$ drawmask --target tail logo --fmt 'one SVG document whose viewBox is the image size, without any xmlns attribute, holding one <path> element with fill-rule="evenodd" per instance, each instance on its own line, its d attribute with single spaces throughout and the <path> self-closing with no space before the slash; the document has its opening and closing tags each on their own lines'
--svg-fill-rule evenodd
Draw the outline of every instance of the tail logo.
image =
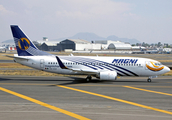
<svg viewBox="0 0 172 120">
<path fill-rule="evenodd" d="M 30 41 L 26 38 L 20 38 L 20 40 L 18 42 L 18 47 L 22 50 L 27 50 L 30 46 Z"/>
</svg>

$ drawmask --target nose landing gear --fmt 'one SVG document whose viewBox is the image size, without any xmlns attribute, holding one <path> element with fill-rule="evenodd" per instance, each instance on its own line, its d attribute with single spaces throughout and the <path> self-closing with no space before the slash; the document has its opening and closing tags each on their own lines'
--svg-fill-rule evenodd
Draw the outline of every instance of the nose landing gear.
<svg viewBox="0 0 172 120">
<path fill-rule="evenodd" d="M 151 82 L 151 78 L 149 78 L 148 77 L 147 82 Z"/>
<path fill-rule="evenodd" d="M 157 78 L 157 76 L 150 76 L 149 78 L 148 76 L 147 82 L 151 82 L 152 77 L 153 78 Z"/>
</svg>

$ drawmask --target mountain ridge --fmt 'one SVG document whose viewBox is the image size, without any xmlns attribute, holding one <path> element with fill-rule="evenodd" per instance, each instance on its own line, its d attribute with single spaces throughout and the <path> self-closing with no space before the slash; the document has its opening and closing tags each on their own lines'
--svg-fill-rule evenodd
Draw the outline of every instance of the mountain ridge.
<svg viewBox="0 0 172 120">
<path fill-rule="evenodd" d="M 75 36 L 70 37 L 55 39 L 52 41 L 56 40 L 59 41 L 67 39 L 82 39 L 92 42 L 90 41 L 103 40 L 108 40 L 117 41 L 126 42 L 132 44 L 141 43 L 139 40 L 135 39 L 124 38 L 120 38 L 114 35 L 111 35 L 106 38 L 104 37 L 99 36 L 94 33 L 86 32 L 81 32 L 74 35 Z M 0 43 L 11 43 L 15 42 L 11 39 L 3 41 Z M 51 41 L 53 40 L 48 40 Z"/>
<path fill-rule="evenodd" d="M 139 40 L 135 39 L 124 38 L 120 38 L 114 35 L 111 35 L 106 38 L 105 37 L 101 37 L 93 33 L 85 32 L 81 32 L 79 33 L 78 33 L 71 37 L 68 37 L 68 39 L 82 39 L 92 42 L 90 41 L 103 40 L 108 40 L 117 41 L 126 42 L 132 44 L 141 43 Z"/>
</svg>

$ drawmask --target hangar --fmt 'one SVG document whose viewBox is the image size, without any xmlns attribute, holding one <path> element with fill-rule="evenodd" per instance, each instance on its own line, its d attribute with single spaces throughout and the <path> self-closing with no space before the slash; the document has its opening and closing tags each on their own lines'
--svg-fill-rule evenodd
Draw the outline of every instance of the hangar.
<svg viewBox="0 0 172 120">
<path fill-rule="evenodd" d="M 58 46 L 56 45 L 60 42 L 55 41 L 57 42 L 53 41 L 49 42 L 51 41 L 37 42 L 39 41 L 35 42 L 34 40 L 34 45 L 35 43 L 36 47 L 38 47 L 38 49 L 45 51 L 54 51 L 58 50 Z"/>
<path fill-rule="evenodd" d="M 116 44 L 112 43 L 108 45 L 108 49 L 121 50 L 131 49 L 131 45 L 129 44 Z"/>
<path fill-rule="evenodd" d="M 85 50 L 104 50 L 108 49 L 119 50 L 127 50 L 132 48 L 130 44 L 128 43 L 126 43 L 118 41 L 105 40 L 101 41 L 96 41 L 93 43 L 91 43 L 88 41 L 80 39 L 67 39 L 62 41 L 57 45 L 61 47 L 60 51 L 64 51 L 66 49 L 71 49 L 76 51 L 81 50 L 81 51 L 83 50 L 87 51 Z"/>
<path fill-rule="evenodd" d="M 67 39 L 62 41 L 58 44 L 58 45 L 60 49 L 60 51 L 64 51 L 65 49 L 80 50 L 82 50 L 80 49 L 84 47 L 85 49 L 85 46 L 89 46 L 87 45 L 91 43 L 85 40 L 79 39 Z"/>
<path fill-rule="evenodd" d="M 38 47 L 42 50 L 49 51 L 64 51 L 68 49 L 75 51 L 80 51 L 97 50 L 108 50 L 106 49 L 113 50 L 131 50 L 132 48 L 132 46 L 128 43 L 117 41 L 106 40 L 96 41 L 91 43 L 88 41 L 81 39 L 66 39 L 59 42 L 56 42 L 55 44 L 54 40 L 51 44 L 51 41 L 45 41 Z"/>
<path fill-rule="evenodd" d="M 105 48 L 104 49 L 120 50 L 131 50 L 132 48 L 132 47 L 129 43 L 118 41 L 106 40 L 102 40 L 104 41 L 95 41 L 95 43 L 98 43 L 103 45 L 101 46 Z"/>
</svg>

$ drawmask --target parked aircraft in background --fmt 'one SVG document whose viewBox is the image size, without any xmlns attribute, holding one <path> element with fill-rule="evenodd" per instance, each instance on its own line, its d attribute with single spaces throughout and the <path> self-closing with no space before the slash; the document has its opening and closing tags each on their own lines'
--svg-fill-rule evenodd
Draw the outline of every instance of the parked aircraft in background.
<svg viewBox="0 0 172 120">
<path fill-rule="evenodd" d="M 2 49 L 7 49 L 4 47 L 0 47 L 0 51 Z"/>
<path fill-rule="evenodd" d="M 0 47 L 0 52 L 6 52 L 6 47 Z"/>
<path fill-rule="evenodd" d="M 11 28 L 18 54 L 15 54 L 13 57 L 15 62 L 31 67 L 36 69 L 54 73 L 73 75 L 85 75 L 87 76 L 86 80 L 89 81 L 94 77 L 95 77 L 101 80 L 116 80 L 118 75 L 119 76 L 125 76 L 148 77 L 147 81 L 151 83 L 151 78 L 152 78 L 158 75 L 163 74 L 170 71 L 168 67 L 163 65 L 159 62 L 155 60 L 145 58 L 129 57 L 102 57 L 94 56 L 96 57 L 90 56 L 59 56 L 53 55 L 43 51 L 40 51 L 32 42 L 21 30 L 17 25 L 11 25 Z"/>
</svg>

